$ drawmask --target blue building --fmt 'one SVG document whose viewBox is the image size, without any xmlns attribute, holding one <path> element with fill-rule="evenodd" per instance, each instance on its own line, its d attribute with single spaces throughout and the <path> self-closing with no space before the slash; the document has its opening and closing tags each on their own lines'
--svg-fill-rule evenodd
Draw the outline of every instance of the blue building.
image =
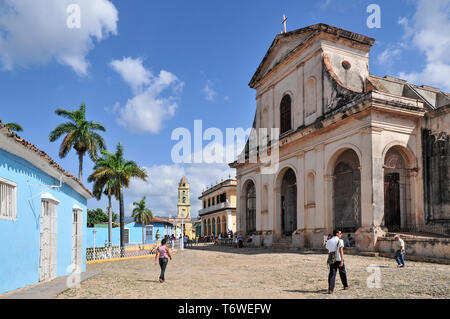
<svg viewBox="0 0 450 319">
<path fill-rule="evenodd" d="M 173 224 L 166 219 L 158 217 L 154 217 L 149 224 L 145 226 L 144 233 L 144 238 L 145 244 L 152 244 L 168 235 L 173 235 L 175 230 Z M 126 245 L 135 245 L 142 244 L 143 239 L 142 230 L 142 224 L 134 222 L 125 223 L 125 241 Z M 95 247 L 104 247 L 108 240 L 108 227 L 95 227 Z M 112 246 L 120 246 L 120 227 L 112 228 Z M 94 228 L 88 228 L 86 237 L 87 241 L 87 247 L 89 248 L 94 247 Z"/>
<path fill-rule="evenodd" d="M 8 129 L 0 121 L 0 294 L 43 281 L 70 274 L 74 271 L 86 271 L 85 241 L 87 214 L 87 200 L 94 195 L 76 178 L 64 170 L 46 154 Z"/>
</svg>

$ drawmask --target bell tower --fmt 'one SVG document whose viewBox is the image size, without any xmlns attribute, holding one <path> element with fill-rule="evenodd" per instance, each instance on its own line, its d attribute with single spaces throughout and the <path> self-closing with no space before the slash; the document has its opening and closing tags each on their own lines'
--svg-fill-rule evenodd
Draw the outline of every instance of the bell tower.
<svg viewBox="0 0 450 319">
<path fill-rule="evenodd" d="M 178 185 L 178 205 L 177 203 L 178 209 L 178 218 L 186 218 L 190 219 L 191 217 L 190 191 L 189 187 L 189 183 L 186 177 L 184 176 L 183 176 L 180 181 Z"/>
</svg>

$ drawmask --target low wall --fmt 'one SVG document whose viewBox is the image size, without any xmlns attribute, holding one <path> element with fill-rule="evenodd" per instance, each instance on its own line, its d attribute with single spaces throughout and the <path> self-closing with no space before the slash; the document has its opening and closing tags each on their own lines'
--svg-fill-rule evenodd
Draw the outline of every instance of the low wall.
<svg viewBox="0 0 450 319">
<path fill-rule="evenodd" d="M 443 259 L 450 259 L 450 238 L 403 238 L 405 245 L 406 251 L 406 255 L 422 257 L 438 258 Z M 395 244 L 396 240 L 392 238 L 379 238 L 376 247 L 376 251 L 387 254 L 394 254 L 395 250 Z"/>
</svg>

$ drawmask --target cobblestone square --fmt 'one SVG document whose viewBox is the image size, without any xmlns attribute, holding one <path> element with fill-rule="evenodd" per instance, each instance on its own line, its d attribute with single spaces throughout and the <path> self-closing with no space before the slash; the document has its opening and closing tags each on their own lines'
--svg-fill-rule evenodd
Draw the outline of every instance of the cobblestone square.
<svg viewBox="0 0 450 319">
<path fill-rule="evenodd" d="M 226 299 L 242 298 L 249 299 L 285 299 L 324 298 L 336 299 L 375 298 L 450 298 L 450 265 L 408 261 L 405 268 L 397 268 L 395 259 L 349 255 L 344 255 L 350 290 L 343 290 L 338 275 L 336 279 L 336 286 L 334 295 L 327 295 L 327 281 L 328 271 L 325 254 L 302 252 L 298 251 L 223 247 L 195 247 L 175 252 L 173 260 L 169 262 L 166 272 L 166 283 L 159 283 L 158 279 L 160 270 L 159 265 L 154 265 L 154 258 L 118 261 L 87 265 L 89 270 L 102 272 L 82 282 L 80 289 L 69 289 L 55 297 L 60 299 L 73 298 L 100 298 L 199 299 L 221 298 Z M 381 288 L 376 288 L 373 281 L 375 274 L 372 269 L 379 269 Z"/>
</svg>

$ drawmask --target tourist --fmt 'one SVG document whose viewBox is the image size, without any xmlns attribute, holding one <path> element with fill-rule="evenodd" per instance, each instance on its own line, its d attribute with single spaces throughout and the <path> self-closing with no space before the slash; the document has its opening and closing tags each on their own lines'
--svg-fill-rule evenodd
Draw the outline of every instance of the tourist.
<svg viewBox="0 0 450 319">
<path fill-rule="evenodd" d="M 338 270 L 340 278 L 345 290 L 349 290 L 344 262 L 344 243 L 341 238 L 343 233 L 339 230 L 335 230 L 333 233 L 334 237 L 328 240 L 327 239 L 326 247 L 329 254 L 329 258 L 328 262 L 330 269 L 328 279 L 328 293 L 331 294 L 334 292 L 336 273 Z"/>
<path fill-rule="evenodd" d="M 165 276 L 164 278 L 166 268 L 168 263 L 168 259 L 169 257 L 171 261 L 172 260 L 172 256 L 170 250 L 166 245 L 166 239 L 161 240 L 161 245 L 157 248 L 156 253 L 155 261 L 155 265 L 157 265 L 159 258 L 159 264 L 161 269 L 161 273 L 159 279 L 159 280 L 162 284 L 165 280 Z"/>
<path fill-rule="evenodd" d="M 238 244 L 238 248 L 242 248 L 243 246 L 243 237 L 240 233 L 237 238 Z"/>
<path fill-rule="evenodd" d="M 345 247 L 351 247 L 353 246 L 355 242 L 353 236 L 352 238 L 351 234 L 348 234 L 347 239 L 347 241 L 345 243 Z"/>
<path fill-rule="evenodd" d="M 398 267 L 402 268 L 405 267 L 404 255 L 405 253 L 405 244 L 403 240 L 401 239 L 399 235 L 397 235 L 393 238 L 397 241 L 394 244 L 395 250 L 396 250 L 395 254 L 395 258 L 398 264 Z"/>
<path fill-rule="evenodd" d="M 184 244 L 184 248 L 186 248 L 187 247 L 188 237 L 187 235 L 184 235 L 183 240 Z"/>
</svg>

